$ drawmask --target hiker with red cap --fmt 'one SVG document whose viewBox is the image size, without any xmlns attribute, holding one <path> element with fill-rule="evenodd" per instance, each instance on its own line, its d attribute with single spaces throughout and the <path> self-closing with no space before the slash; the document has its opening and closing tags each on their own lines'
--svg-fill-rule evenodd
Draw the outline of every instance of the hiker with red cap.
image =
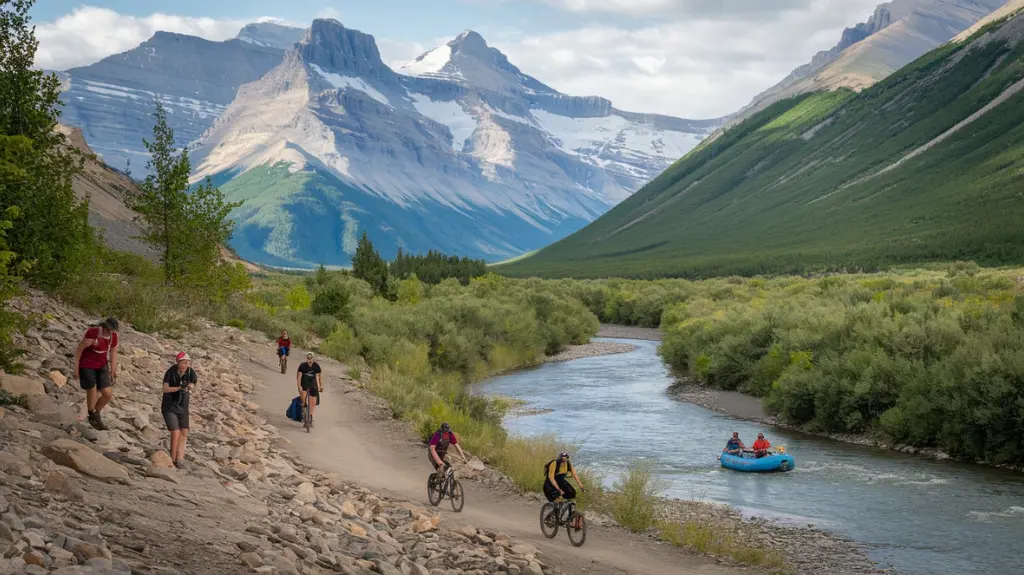
<svg viewBox="0 0 1024 575">
<path fill-rule="evenodd" d="M 163 395 L 161 410 L 164 420 L 171 435 L 170 444 L 170 454 L 175 466 L 180 469 L 184 468 L 185 464 L 184 458 L 186 441 L 189 428 L 189 396 L 197 381 L 197 374 L 191 367 L 191 358 L 187 353 L 181 352 L 176 355 L 176 364 L 170 367 L 165 374 L 163 382 Z"/>
<path fill-rule="evenodd" d="M 86 391 L 88 420 L 93 427 L 100 430 L 107 430 L 100 417 L 100 411 L 108 404 L 112 397 L 112 387 L 116 381 L 118 362 L 118 321 L 113 318 L 107 318 L 100 323 L 90 326 L 75 350 L 74 359 L 73 377 L 78 377 L 81 388 Z"/>
</svg>

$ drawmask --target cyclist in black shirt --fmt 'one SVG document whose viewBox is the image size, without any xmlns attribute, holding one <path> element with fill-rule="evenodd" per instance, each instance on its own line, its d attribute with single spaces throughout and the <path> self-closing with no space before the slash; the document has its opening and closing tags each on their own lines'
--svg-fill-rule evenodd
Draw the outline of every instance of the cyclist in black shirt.
<svg viewBox="0 0 1024 575">
<path fill-rule="evenodd" d="M 296 378 L 296 381 L 302 405 L 305 405 L 307 392 L 310 397 L 309 402 L 310 416 L 311 420 L 314 414 L 319 395 L 322 390 L 322 370 L 318 363 L 314 361 L 314 357 L 312 353 L 307 353 L 305 362 L 299 365 Z"/>
<path fill-rule="evenodd" d="M 176 365 L 170 367 L 164 375 L 163 384 L 163 396 L 161 406 L 161 411 L 168 429 L 171 433 L 170 452 L 171 457 L 176 467 L 183 468 L 184 464 L 185 445 L 189 428 L 189 400 L 190 394 L 197 382 L 197 375 L 190 365 L 191 360 L 188 354 L 184 352 L 179 352 L 176 357 Z"/>
</svg>

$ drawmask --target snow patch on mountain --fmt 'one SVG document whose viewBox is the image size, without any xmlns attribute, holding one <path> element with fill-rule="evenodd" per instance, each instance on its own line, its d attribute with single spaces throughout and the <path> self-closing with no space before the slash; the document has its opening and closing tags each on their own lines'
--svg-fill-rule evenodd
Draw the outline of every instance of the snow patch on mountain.
<svg viewBox="0 0 1024 575">
<path fill-rule="evenodd" d="M 408 94 L 413 103 L 414 108 L 422 115 L 449 128 L 453 137 L 452 146 L 457 151 L 463 151 L 466 143 L 477 128 L 477 119 L 467 112 L 459 102 L 454 100 L 448 101 L 435 101 L 426 95 L 414 93 Z"/>
<path fill-rule="evenodd" d="M 401 66 L 396 72 L 411 76 L 427 76 L 439 74 L 446 65 L 451 61 L 452 51 L 451 46 L 446 44 L 433 49 L 423 54 L 413 61 Z"/>
<path fill-rule="evenodd" d="M 539 128 L 548 134 L 566 152 L 586 156 L 602 153 L 611 147 L 619 148 L 625 153 L 636 156 L 643 155 L 658 157 L 673 161 L 683 156 L 700 142 L 701 135 L 658 129 L 628 120 L 615 114 L 605 117 L 573 118 L 551 113 L 543 110 L 534 110 L 532 114 Z"/>
<path fill-rule="evenodd" d="M 385 95 L 362 79 L 325 71 L 319 66 L 315 64 L 310 64 L 311 68 L 332 85 L 339 89 L 352 89 L 363 92 L 373 99 L 386 105 L 391 107 L 391 102 Z"/>
</svg>

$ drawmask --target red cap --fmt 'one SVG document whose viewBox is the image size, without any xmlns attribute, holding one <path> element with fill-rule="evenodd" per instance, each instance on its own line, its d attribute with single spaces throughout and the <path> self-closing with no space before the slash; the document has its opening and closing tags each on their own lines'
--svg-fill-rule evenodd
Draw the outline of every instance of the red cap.
<svg viewBox="0 0 1024 575">
<path fill-rule="evenodd" d="M 176 356 L 176 360 L 177 362 L 186 361 L 191 361 L 191 359 L 189 355 L 185 352 L 179 352 Z"/>
</svg>

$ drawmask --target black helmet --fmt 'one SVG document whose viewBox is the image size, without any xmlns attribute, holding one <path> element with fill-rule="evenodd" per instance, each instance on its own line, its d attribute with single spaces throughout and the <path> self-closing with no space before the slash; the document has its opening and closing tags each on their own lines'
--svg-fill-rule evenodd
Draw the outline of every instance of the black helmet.
<svg viewBox="0 0 1024 575">
<path fill-rule="evenodd" d="M 451 431 L 451 427 L 449 423 L 445 422 L 441 424 L 440 429 L 441 431 L 446 433 Z"/>
<path fill-rule="evenodd" d="M 564 451 L 561 451 L 558 456 L 559 459 L 567 459 L 570 457 L 568 452 Z"/>
<path fill-rule="evenodd" d="M 109 330 L 113 331 L 117 331 L 119 327 L 119 324 L 118 320 L 112 317 L 108 317 L 99 324 L 100 326 L 104 327 Z"/>
</svg>

